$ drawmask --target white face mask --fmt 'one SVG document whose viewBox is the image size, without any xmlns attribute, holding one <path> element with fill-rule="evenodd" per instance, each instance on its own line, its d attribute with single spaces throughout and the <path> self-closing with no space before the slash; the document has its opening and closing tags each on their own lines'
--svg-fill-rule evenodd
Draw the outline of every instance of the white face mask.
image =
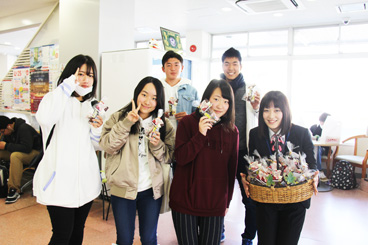
<svg viewBox="0 0 368 245">
<path fill-rule="evenodd" d="M 80 87 L 82 86 L 77 85 L 75 89 L 75 93 L 76 91 L 80 96 L 84 96 L 92 91 L 93 87 L 93 86 L 86 88 Z"/>
</svg>

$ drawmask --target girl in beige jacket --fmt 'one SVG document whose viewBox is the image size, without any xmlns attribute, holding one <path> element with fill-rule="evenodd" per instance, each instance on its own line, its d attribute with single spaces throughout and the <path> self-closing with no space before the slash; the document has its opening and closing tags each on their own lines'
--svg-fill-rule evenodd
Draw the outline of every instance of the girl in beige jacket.
<svg viewBox="0 0 368 245">
<path fill-rule="evenodd" d="M 160 130 L 150 134 L 153 119 L 157 118 L 159 109 L 164 109 L 165 96 L 163 86 L 157 78 L 147 77 L 140 81 L 135 89 L 133 101 L 120 110 L 114 113 L 104 125 L 99 145 L 107 152 L 106 167 L 106 176 L 111 189 L 111 199 L 117 232 L 117 244 L 133 244 L 136 212 L 138 212 L 140 237 L 142 244 L 157 244 L 157 226 L 163 194 L 163 181 L 162 164 L 170 164 L 173 156 L 175 137 L 175 131 L 168 119 L 161 118 L 164 123 Z"/>
</svg>

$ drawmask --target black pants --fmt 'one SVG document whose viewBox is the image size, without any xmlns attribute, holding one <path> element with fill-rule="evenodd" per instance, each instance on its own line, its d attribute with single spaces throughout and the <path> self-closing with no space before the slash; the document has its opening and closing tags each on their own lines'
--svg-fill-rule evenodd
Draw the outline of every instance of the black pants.
<svg viewBox="0 0 368 245">
<path fill-rule="evenodd" d="M 172 216 L 177 238 L 179 245 L 216 245 L 220 244 L 221 233 L 223 224 L 224 217 L 220 216 L 203 217 L 190 215 L 177 212 L 172 209 Z"/>
<path fill-rule="evenodd" d="M 92 205 L 93 201 L 92 201 L 78 208 L 68 208 L 56 206 L 47 206 L 52 225 L 53 234 L 49 243 L 50 245 L 54 245 L 58 244 L 63 245 L 81 245 L 83 240 L 84 226 L 89 212 Z"/>
<path fill-rule="evenodd" d="M 240 188 L 242 197 L 242 201 L 245 207 L 245 227 L 243 235 L 242 233 L 242 238 L 246 238 L 247 239 L 252 240 L 255 238 L 257 230 L 256 221 L 256 203 L 250 198 L 246 196 L 244 188 L 242 184 L 240 173 L 247 173 L 248 164 L 244 157 L 247 153 L 247 151 L 241 151 L 243 150 L 239 151 L 238 165 L 237 172 L 237 177 L 236 175 Z"/>
<path fill-rule="evenodd" d="M 258 245 L 297 245 L 303 225 L 305 219 L 306 209 L 302 203 L 282 204 L 277 204 L 257 203 L 257 213 L 258 235 Z"/>
</svg>

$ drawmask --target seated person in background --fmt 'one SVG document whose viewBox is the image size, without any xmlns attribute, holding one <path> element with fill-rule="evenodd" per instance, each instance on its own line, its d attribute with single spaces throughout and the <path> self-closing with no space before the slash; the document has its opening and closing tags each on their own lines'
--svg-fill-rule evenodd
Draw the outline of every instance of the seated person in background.
<svg viewBox="0 0 368 245">
<path fill-rule="evenodd" d="M 3 141 L 0 141 L 0 159 L 10 162 L 8 188 L 8 195 L 5 201 L 6 204 L 15 203 L 20 197 L 20 188 L 23 171 L 23 165 L 28 165 L 32 161 L 34 157 L 38 155 L 42 147 L 41 137 L 33 127 L 28 124 L 22 118 L 14 118 L 10 119 L 5 116 L 0 116 L 0 132 L 4 137 Z"/>
<path fill-rule="evenodd" d="M 319 118 L 319 124 L 312 125 L 310 128 L 310 130 L 313 136 L 313 139 L 317 140 L 321 137 L 322 133 L 323 126 L 328 116 L 330 116 L 330 114 L 326 113 L 322 113 Z M 322 156 L 322 155 L 326 156 L 328 153 L 328 147 L 324 147 L 318 146 L 317 153 L 317 157 L 316 161 L 317 167 L 319 171 L 319 177 L 321 180 L 322 181 L 327 178 L 322 170 L 321 162 Z"/>
<path fill-rule="evenodd" d="M 166 101 L 165 102 L 165 116 L 169 118 L 171 122 L 175 129 L 176 129 L 178 122 L 185 116 L 190 114 L 195 111 L 196 108 L 199 104 L 199 98 L 196 89 L 191 85 L 191 81 L 185 78 L 181 78 L 181 73 L 184 67 L 183 64 L 183 58 L 178 54 L 173 51 L 169 51 L 165 53 L 162 59 L 162 71 L 166 74 L 166 78 L 161 80 L 164 87 Z"/>
</svg>

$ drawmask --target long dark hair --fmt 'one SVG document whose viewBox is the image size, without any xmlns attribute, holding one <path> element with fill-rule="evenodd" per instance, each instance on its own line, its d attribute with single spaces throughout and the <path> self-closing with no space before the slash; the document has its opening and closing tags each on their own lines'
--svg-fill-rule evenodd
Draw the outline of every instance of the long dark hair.
<svg viewBox="0 0 368 245">
<path fill-rule="evenodd" d="M 222 95 L 222 97 L 228 100 L 229 100 L 229 107 L 226 113 L 221 117 L 220 123 L 224 124 L 225 130 L 234 130 L 235 122 L 235 113 L 234 100 L 234 96 L 233 91 L 229 83 L 222 79 L 218 80 L 213 78 L 205 90 L 202 97 L 202 101 L 206 99 L 209 100 L 213 93 L 213 92 L 216 88 L 220 88 Z M 198 110 L 197 108 L 197 112 L 198 114 Z"/>
<path fill-rule="evenodd" d="M 96 96 L 97 86 L 97 70 L 96 65 L 92 58 L 89 56 L 80 54 L 74 57 L 68 62 L 58 80 L 57 86 L 58 85 L 59 85 L 67 78 L 74 74 L 78 68 L 81 68 L 85 63 L 87 67 L 87 74 L 85 75 L 89 75 L 92 70 L 93 74 L 93 87 L 92 91 L 84 96 L 83 97 L 83 101 L 87 100 Z M 71 96 L 76 97 L 80 96 L 75 92 L 73 92 Z"/>
<path fill-rule="evenodd" d="M 160 109 L 164 109 L 165 103 L 165 98 L 164 89 L 162 83 L 158 79 L 153 77 L 147 76 L 140 81 L 136 87 L 134 91 L 134 95 L 133 99 L 135 103 L 135 105 L 138 105 L 137 100 L 139 95 L 143 89 L 147 84 L 152 83 L 154 86 L 156 90 L 156 102 L 157 100 L 156 108 L 152 112 L 151 114 L 154 119 L 158 116 L 158 110 Z M 123 120 L 126 116 L 132 109 L 132 103 L 127 104 L 127 105 L 118 111 L 122 112 L 120 117 L 119 120 Z M 160 132 L 160 137 L 162 141 L 164 141 L 166 134 L 166 124 L 164 123 L 165 124 L 161 127 Z M 139 120 L 132 126 L 131 131 L 132 134 L 137 134 L 139 131 Z M 165 117 L 163 114 L 161 118 L 163 122 L 165 122 Z"/>
<path fill-rule="evenodd" d="M 260 104 L 259 117 L 259 134 L 264 137 L 266 137 L 266 129 L 268 129 L 263 117 L 263 113 L 265 108 L 269 108 L 270 104 L 273 102 L 275 108 L 280 108 L 283 114 L 281 125 L 280 124 L 281 130 L 281 135 L 286 135 L 289 131 L 291 127 L 291 112 L 288 101 L 287 97 L 281 92 L 279 91 L 270 91 L 263 97 Z"/>
</svg>

